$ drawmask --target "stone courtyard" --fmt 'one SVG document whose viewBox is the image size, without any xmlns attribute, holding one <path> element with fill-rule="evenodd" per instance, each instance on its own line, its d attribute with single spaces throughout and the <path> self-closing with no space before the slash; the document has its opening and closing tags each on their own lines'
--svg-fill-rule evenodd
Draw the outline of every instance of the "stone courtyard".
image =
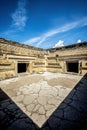
<svg viewBox="0 0 87 130">
<path fill-rule="evenodd" d="M 44 124 L 56 110 L 69 94 L 74 88 L 77 83 L 81 80 L 82 76 L 66 74 L 56 73 L 44 72 L 46 73 L 38 74 L 26 75 L 20 76 L 19 74 L 19 77 L 0 81 L 0 87 L 19 108 L 40 128 L 44 125 Z M 60 113 L 61 115 L 61 110 Z M 13 130 L 12 128 L 11 130 Z"/>
</svg>

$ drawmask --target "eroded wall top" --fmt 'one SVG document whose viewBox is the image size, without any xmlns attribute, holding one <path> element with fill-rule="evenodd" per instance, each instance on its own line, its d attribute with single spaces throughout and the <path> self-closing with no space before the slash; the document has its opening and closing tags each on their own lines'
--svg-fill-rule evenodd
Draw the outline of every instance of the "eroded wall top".
<svg viewBox="0 0 87 130">
<path fill-rule="evenodd" d="M 0 39 L 0 53 L 4 54 L 2 53 L 9 54 L 21 55 L 28 56 L 35 56 L 39 54 L 43 55 L 47 54 L 47 51 L 43 49 L 31 46 L 23 44 L 21 44 L 17 42 L 15 42 L 1 38 Z"/>
</svg>

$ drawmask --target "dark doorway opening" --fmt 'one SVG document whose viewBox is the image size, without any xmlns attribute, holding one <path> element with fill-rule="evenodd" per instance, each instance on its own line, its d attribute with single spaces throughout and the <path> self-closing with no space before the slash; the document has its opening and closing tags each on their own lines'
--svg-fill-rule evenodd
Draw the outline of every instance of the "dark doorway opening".
<svg viewBox="0 0 87 130">
<path fill-rule="evenodd" d="M 21 73 L 26 72 L 26 63 L 18 63 L 18 73 Z"/>
<path fill-rule="evenodd" d="M 78 73 L 78 62 L 68 62 L 67 65 L 67 72 L 71 72 Z"/>
</svg>

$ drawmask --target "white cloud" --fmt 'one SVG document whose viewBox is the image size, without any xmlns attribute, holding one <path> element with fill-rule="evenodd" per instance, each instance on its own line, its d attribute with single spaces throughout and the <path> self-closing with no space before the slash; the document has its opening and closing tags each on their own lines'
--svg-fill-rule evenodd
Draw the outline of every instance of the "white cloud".
<svg viewBox="0 0 87 130">
<path fill-rule="evenodd" d="M 78 41 L 77 39 L 77 43 L 81 43 L 81 42 L 80 38 Z"/>
<path fill-rule="evenodd" d="M 36 38 L 32 38 L 24 42 L 26 44 L 32 45 L 31 44 L 39 41 L 40 39 L 40 37 L 34 37 Z"/>
<path fill-rule="evenodd" d="M 27 19 L 26 12 L 26 7 L 25 9 L 26 4 L 26 0 L 19 0 L 18 3 L 17 8 L 14 13 L 13 13 L 11 17 L 12 17 L 12 26 L 14 26 L 18 28 L 19 29 L 23 29 L 23 27 L 25 27 Z"/>
<path fill-rule="evenodd" d="M 67 24 L 59 28 L 49 31 L 41 36 L 41 40 L 37 43 L 38 48 L 41 44 L 42 43 L 47 39 L 47 38 L 52 36 L 56 34 L 65 32 L 78 27 L 82 27 L 86 25 L 87 25 L 87 17 L 86 17 L 81 20 Z"/>
<path fill-rule="evenodd" d="M 82 19 L 81 20 L 70 23 L 67 24 L 62 26 L 63 27 L 57 27 L 59 28 L 55 29 L 49 31 L 44 34 L 42 34 L 41 37 L 40 35 L 38 40 L 36 46 L 38 47 L 45 41 L 47 41 L 45 40 L 49 37 L 51 37 L 56 34 L 66 32 L 72 29 L 85 26 L 86 24 L 87 26 L 87 17 L 86 17 Z M 31 42 L 34 43 L 34 41 Z M 39 37 L 34 37 L 37 38 Z M 30 38 L 30 40 L 31 40 L 31 39 Z M 26 41 L 25 42 L 26 44 Z M 36 41 L 35 40 L 35 42 L 36 42 Z M 34 38 L 33 38 L 33 39 L 34 39 Z"/>
<path fill-rule="evenodd" d="M 54 48 L 60 47 L 64 46 L 64 41 L 60 40 L 54 45 L 53 49 Z"/>
</svg>

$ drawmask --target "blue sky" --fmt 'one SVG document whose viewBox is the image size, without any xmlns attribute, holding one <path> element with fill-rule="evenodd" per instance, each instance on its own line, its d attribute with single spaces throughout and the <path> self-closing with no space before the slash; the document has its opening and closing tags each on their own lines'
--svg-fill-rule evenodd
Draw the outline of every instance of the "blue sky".
<svg viewBox="0 0 87 130">
<path fill-rule="evenodd" d="M 0 0 L 0 37 L 10 40 L 19 42 L 33 46 L 34 46 L 46 49 L 49 48 L 63 46 L 80 42 L 87 41 L 87 0 Z"/>
</svg>

